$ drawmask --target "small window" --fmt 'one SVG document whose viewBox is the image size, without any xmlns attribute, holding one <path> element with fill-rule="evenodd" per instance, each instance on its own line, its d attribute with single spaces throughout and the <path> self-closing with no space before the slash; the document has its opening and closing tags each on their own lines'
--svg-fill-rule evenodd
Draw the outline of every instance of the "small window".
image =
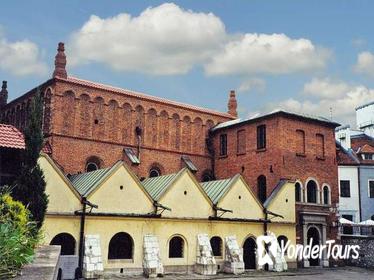
<svg viewBox="0 0 374 280">
<path fill-rule="evenodd" d="M 296 130 L 297 139 L 295 140 L 297 141 L 296 146 L 296 151 L 297 155 L 305 155 L 305 132 L 302 130 Z"/>
<path fill-rule="evenodd" d="M 95 156 L 90 156 L 86 161 L 86 167 L 85 165 L 86 172 L 90 172 L 93 171 L 100 169 L 102 166 L 102 161 L 99 157 Z"/>
<path fill-rule="evenodd" d="M 184 252 L 184 241 L 181 237 L 177 236 L 175 236 L 170 240 L 169 245 L 169 258 L 183 258 Z"/>
<path fill-rule="evenodd" d="M 316 134 L 316 157 L 320 159 L 324 159 L 325 155 L 324 138 L 325 137 L 321 134 Z"/>
<path fill-rule="evenodd" d="M 366 160 L 372 160 L 373 159 L 373 155 L 371 154 L 366 153 L 364 154 L 363 155 L 363 159 Z"/>
<path fill-rule="evenodd" d="M 348 180 L 340 180 L 340 196 L 343 197 L 351 197 L 350 192 L 350 181 Z"/>
<path fill-rule="evenodd" d="M 307 189 L 307 202 L 310 203 L 317 203 L 317 185 L 315 181 L 312 180 L 308 182 L 306 187 Z"/>
<path fill-rule="evenodd" d="M 259 125 L 261 126 L 257 126 L 257 149 L 265 149 L 266 147 L 266 125 Z"/>
<path fill-rule="evenodd" d="M 263 203 L 266 201 L 267 194 L 266 187 L 267 189 L 266 181 L 266 177 L 264 175 L 260 175 L 257 179 L 258 197 L 258 198 L 262 204 Z"/>
<path fill-rule="evenodd" d="M 157 167 L 153 167 L 150 169 L 149 176 L 150 177 L 157 177 L 161 175 L 161 172 L 159 168 Z"/>
<path fill-rule="evenodd" d="M 369 180 L 369 196 L 370 198 L 374 198 L 374 180 Z"/>
<path fill-rule="evenodd" d="M 99 169 L 99 168 L 96 163 L 90 162 L 88 164 L 87 162 L 86 171 L 89 172 L 94 171 Z"/>
<path fill-rule="evenodd" d="M 343 226 L 343 234 L 353 234 L 353 227 L 351 226 Z M 353 215 L 344 215 L 343 213 L 342 218 L 349 220 L 349 221 L 353 221 Z"/>
<path fill-rule="evenodd" d="M 323 202 L 325 205 L 329 204 L 330 198 L 330 192 L 328 186 L 324 186 L 323 189 Z"/>
<path fill-rule="evenodd" d="M 206 170 L 206 172 L 205 170 L 202 176 L 202 182 L 206 182 L 211 181 L 213 180 L 213 176 L 211 171 L 210 170 Z"/>
<path fill-rule="evenodd" d="M 220 137 L 220 156 L 226 156 L 227 154 L 227 134 L 221 134 Z"/>
<path fill-rule="evenodd" d="M 301 184 L 298 182 L 296 182 L 295 185 L 295 198 L 296 202 L 301 202 Z"/>
<path fill-rule="evenodd" d="M 210 239 L 210 243 L 212 248 L 213 255 L 219 257 L 223 256 L 222 255 L 222 239 L 220 237 L 216 236 L 215 236 Z"/>
<path fill-rule="evenodd" d="M 237 154 L 245 154 L 246 152 L 246 131 L 244 130 L 240 130 L 238 131 L 237 132 Z"/>
</svg>

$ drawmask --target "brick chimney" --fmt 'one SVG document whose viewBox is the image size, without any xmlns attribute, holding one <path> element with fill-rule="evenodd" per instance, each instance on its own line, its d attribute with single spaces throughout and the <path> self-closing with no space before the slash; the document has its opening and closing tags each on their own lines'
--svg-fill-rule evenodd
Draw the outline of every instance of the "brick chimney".
<svg viewBox="0 0 374 280">
<path fill-rule="evenodd" d="M 66 56 L 64 52 L 65 48 L 64 47 L 64 43 L 62 42 L 61 41 L 58 45 L 57 51 L 58 51 L 55 57 L 55 69 L 53 73 L 53 78 L 58 77 L 67 79 L 66 64 Z"/>
<path fill-rule="evenodd" d="M 7 85 L 7 81 L 3 81 L 2 83 L 2 87 L 0 93 L 0 108 L 4 107 L 7 103 L 8 96 Z"/>
<path fill-rule="evenodd" d="M 235 117 L 238 117 L 237 110 L 237 102 L 235 92 L 236 91 L 232 90 L 230 92 L 228 104 L 228 113 Z"/>
</svg>

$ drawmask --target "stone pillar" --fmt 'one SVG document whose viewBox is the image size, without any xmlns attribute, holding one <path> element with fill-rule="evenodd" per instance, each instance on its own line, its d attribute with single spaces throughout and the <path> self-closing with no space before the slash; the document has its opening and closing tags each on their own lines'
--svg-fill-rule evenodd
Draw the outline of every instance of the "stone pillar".
<svg viewBox="0 0 374 280">
<path fill-rule="evenodd" d="M 96 279 L 100 277 L 103 273 L 103 267 L 99 235 L 86 235 L 84 239 L 84 248 L 83 271 L 83 277 L 86 279 Z"/>
<path fill-rule="evenodd" d="M 308 226 L 307 224 L 303 224 L 303 246 L 306 246 L 307 244 L 307 234 Z M 303 259 L 303 266 L 306 267 L 310 267 L 310 264 L 308 259 Z"/>
<path fill-rule="evenodd" d="M 154 278 L 152 277 L 162 276 L 164 272 L 164 269 L 161 261 L 159 244 L 158 239 L 156 236 L 150 234 L 146 234 L 143 239 L 143 271 L 145 276 Z"/>
<path fill-rule="evenodd" d="M 225 257 L 224 270 L 226 273 L 239 274 L 243 273 L 245 269 L 244 265 L 243 256 L 243 249 L 239 247 L 239 246 L 237 242 L 236 236 L 227 236 L 229 237 L 225 237 Z"/>
<path fill-rule="evenodd" d="M 196 273 L 198 273 L 204 275 L 216 275 L 217 273 L 217 267 L 215 259 L 212 250 L 209 238 L 207 234 L 198 234 L 197 239 L 197 249 L 196 262 L 195 269 Z"/>
<path fill-rule="evenodd" d="M 329 260 L 327 258 L 327 254 L 326 250 L 324 250 L 322 256 L 322 266 L 325 267 L 329 267 Z M 322 225 L 322 244 L 325 245 L 327 240 L 326 231 L 326 225 Z"/>
</svg>

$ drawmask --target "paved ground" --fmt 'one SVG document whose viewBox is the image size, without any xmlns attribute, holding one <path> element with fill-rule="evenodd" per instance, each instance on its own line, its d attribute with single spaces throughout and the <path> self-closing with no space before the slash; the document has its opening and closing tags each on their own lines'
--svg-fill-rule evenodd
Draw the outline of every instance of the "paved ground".
<svg viewBox="0 0 374 280">
<path fill-rule="evenodd" d="M 155 278 L 158 279 L 169 280 L 173 279 L 188 280 L 205 280 L 209 279 L 216 280 L 222 279 L 227 280 L 249 279 L 278 280 L 288 279 L 293 280 L 331 280 L 352 280 L 356 279 L 363 280 L 374 280 L 374 270 L 371 270 L 353 267 L 345 267 L 343 268 L 339 268 L 319 269 L 315 268 L 311 269 L 300 269 L 282 273 L 264 272 L 248 272 L 243 275 L 237 276 L 227 275 L 223 274 L 212 277 L 204 277 L 197 275 L 179 275 L 175 274 L 171 275 L 166 275 L 162 278 Z M 109 277 L 105 277 L 105 279 L 117 280 L 118 279 L 147 279 L 139 276 L 138 277 L 120 276 L 111 276 Z"/>
</svg>

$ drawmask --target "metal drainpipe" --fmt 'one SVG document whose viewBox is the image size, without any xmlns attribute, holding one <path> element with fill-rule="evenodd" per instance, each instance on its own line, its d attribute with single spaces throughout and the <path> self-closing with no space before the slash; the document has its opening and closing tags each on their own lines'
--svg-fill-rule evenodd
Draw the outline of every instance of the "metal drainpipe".
<svg viewBox="0 0 374 280">
<path fill-rule="evenodd" d="M 80 229 L 79 251 L 79 277 L 82 277 L 83 275 L 83 267 L 84 249 L 84 236 L 85 224 L 86 206 L 87 199 L 84 197 L 82 199 L 82 204 L 83 206 L 81 218 Z"/>
<path fill-rule="evenodd" d="M 264 226 L 264 236 L 267 236 L 268 226 L 268 213 L 267 208 L 264 208 L 265 217 Z M 269 270 L 269 268 L 267 264 L 264 266 L 264 270 L 267 271 Z M 268 245 L 266 242 L 265 246 L 265 250 L 268 251 Z"/>
<path fill-rule="evenodd" d="M 361 188 L 360 171 L 360 166 L 359 164 L 357 168 L 358 180 L 358 189 L 359 205 L 359 215 L 360 215 L 359 219 L 361 222 L 362 218 L 362 214 L 361 199 Z"/>
</svg>

